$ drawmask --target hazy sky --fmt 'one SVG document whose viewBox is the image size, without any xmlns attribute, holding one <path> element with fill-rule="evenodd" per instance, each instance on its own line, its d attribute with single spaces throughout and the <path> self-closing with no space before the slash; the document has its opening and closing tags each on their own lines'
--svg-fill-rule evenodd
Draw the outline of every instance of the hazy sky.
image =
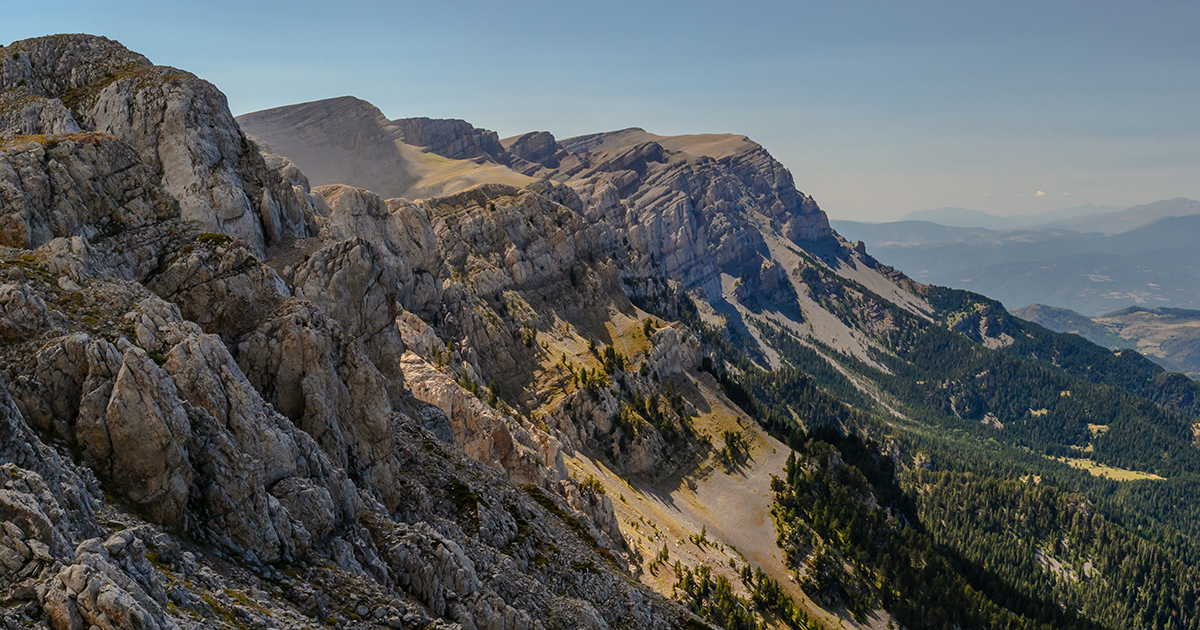
<svg viewBox="0 0 1200 630">
<path fill-rule="evenodd" d="M 813 196 L 832 217 L 884 221 L 921 208 L 959 206 L 1001 214 L 1029 213 L 1088 203 L 1124 206 L 1181 196 L 1200 199 L 1200 3 L 1194 2 L 748 2 L 457 2 L 216 2 L 4 0 L 0 43 L 57 32 L 89 32 L 114 38 L 159 64 L 181 67 L 213 82 L 227 94 L 233 113 L 350 94 L 371 101 L 391 117 L 462 118 L 505 135 L 545 129 L 560 137 L 638 126 L 659 134 L 730 132 L 750 135 L 790 168 L 800 189 Z"/>
</svg>

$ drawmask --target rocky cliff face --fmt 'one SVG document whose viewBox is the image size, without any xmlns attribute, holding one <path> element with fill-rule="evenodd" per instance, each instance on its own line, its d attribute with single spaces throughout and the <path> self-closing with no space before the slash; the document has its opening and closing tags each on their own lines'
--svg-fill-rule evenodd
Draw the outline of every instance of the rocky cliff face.
<svg viewBox="0 0 1200 630">
<path fill-rule="evenodd" d="M 59 136 L 29 136 L 6 141 L 4 150 L 6 158 L 0 174 L 0 187 L 3 197 L 0 212 L 0 242 L 9 247 L 36 248 L 57 237 L 81 236 L 91 238 L 146 226 L 179 215 L 179 205 L 175 198 L 162 189 L 159 176 L 141 161 L 137 153 L 127 144 L 109 135 L 94 133 L 75 133 Z"/>
<path fill-rule="evenodd" d="M 453 159 L 467 159 L 487 156 L 494 159 L 502 159 L 505 152 L 497 134 L 492 131 L 476 128 L 466 121 L 453 119 L 408 118 L 395 121 L 402 140 L 408 144 L 424 148 L 432 153 Z"/>
<path fill-rule="evenodd" d="M 538 167 L 557 168 L 567 152 L 559 146 L 553 135 L 548 132 L 543 131 L 527 133 L 516 137 L 503 140 L 502 144 L 509 154 L 509 164 L 525 172 L 537 172 Z M 521 168 L 521 160 L 528 163 Z"/>
<path fill-rule="evenodd" d="M 422 190 L 411 185 L 422 168 L 420 161 L 388 144 L 367 137 L 380 137 L 425 148 L 426 152 L 449 158 L 476 160 L 474 177 L 461 181 L 462 187 L 481 182 L 516 183 L 517 173 L 569 185 L 576 194 L 558 199 L 584 215 L 596 231 L 600 248 L 620 265 L 622 274 L 635 287 L 644 278 L 666 276 L 677 280 L 687 289 L 702 287 L 712 295 L 720 295 L 720 273 L 729 271 L 736 277 L 746 265 L 755 265 L 768 252 L 759 230 L 772 230 L 795 242 L 833 240 L 827 218 L 812 199 L 796 190 L 791 174 L 762 147 L 742 136 L 722 135 L 662 137 L 636 129 L 557 141 L 549 132 L 532 132 L 497 142 L 495 133 L 455 120 L 407 119 L 387 122 L 376 108 L 355 99 L 335 99 L 244 115 L 239 121 L 278 150 L 309 161 L 327 180 L 367 187 L 383 194 L 412 197 Z M 386 163 L 398 184 L 389 184 L 383 174 L 370 171 Z"/>
<path fill-rule="evenodd" d="M 497 188 L 416 205 L 341 186 L 315 188 L 287 159 L 262 154 L 236 126 L 217 88 L 183 71 L 160 67 L 108 40 L 86 36 L 58 36 L 18 42 L 1 50 L 0 234 L 0 417 L 0 619 L 58 630 L 240 626 L 300 628 L 317 622 L 398 627 L 527 628 L 682 627 L 691 615 L 628 579 L 628 554 L 609 499 L 581 491 L 562 465 L 563 444 L 553 429 L 470 383 L 525 383 L 538 354 L 537 329 L 562 316 L 601 325 L 595 308 L 630 308 L 592 230 L 545 189 Z M 499 327 L 487 315 L 506 309 Z"/>
<path fill-rule="evenodd" d="M 179 202 L 181 216 L 203 231 L 222 231 L 243 239 L 257 251 L 286 237 L 307 235 L 314 226 L 308 210 L 279 172 L 272 169 L 234 122 L 223 95 L 213 85 L 181 70 L 151 65 L 148 60 L 109 40 L 82 35 L 52 37 L 18 42 L 6 47 L 0 65 L 0 89 L 6 93 L 3 117 L 14 123 L 4 129 L 5 136 L 68 132 L 78 130 L 108 134 L 121 140 L 135 151 L 143 164 L 159 176 L 162 187 Z"/>
<path fill-rule="evenodd" d="M 726 272 L 736 276 L 747 265 L 755 265 L 768 251 L 759 233 L 764 224 L 792 241 L 807 241 L 833 238 L 827 218 L 812 199 L 796 190 L 790 173 L 760 146 L 743 138 L 729 137 L 734 145 L 713 153 L 707 144 L 694 144 L 681 137 L 672 142 L 632 135 L 610 139 L 603 135 L 563 141 L 564 148 L 588 149 L 562 161 L 551 177 L 565 179 L 578 191 L 586 215 L 599 226 L 602 239 L 614 251 L 626 243 L 635 259 L 629 261 L 629 274 L 657 275 L 656 266 L 688 288 L 702 287 L 712 295 L 719 295 L 719 273 Z"/>
<path fill-rule="evenodd" d="M 559 201 L 579 207 L 579 200 L 568 186 L 541 184 L 522 189 L 498 185 L 483 186 L 454 196 L 420 201 L 417 206 L 426 210 L 438 239 L 445 277 L 439 310 L 426 316 L 433 324 L 425 342 L 414 331 L 409 334 L 427 362 L 443 361 L 468 387 L 485 384 L 502 408 L 511 405 L 527 415 L 519 422 L 502 413 L 505 424 L 521 426 L 502 437 L 529 447 L 547 464 L 558 461 L 560 452 L 582 450 L 601 453 L 610 466 L 634 474 L 666 476 L 701 449 L 688 429 L 686 413 L 672 412 L 654 419 L 631 415 L 628 400 L 635 394 L 656 400 L 670 374 L 694 370 L 700 363 L 698 344 L 693 337 L 685 342 L 683 334 L 647 337 L 644 332 L 635 334 L 652 347 L 624 355 L 611 331 L 615 321 L 638 329 L 637 313 L 623 291 L 616 264 L 600 250 L 596 231 L 576 212 Z M 441 394 L 416 392 L 417 396 L 446 410 L 457 423 L 456 413 Z M 527 416 L 533 411 L 543 414 L 544 427 L 536 428 Z M 598 522 L 612 522 L 610 511 L 590 514 Z M 560 467 L 556 462 L 543 476 L 562 478 Z M 621 537 L 614 527 L 606 533 L 615 541 Z M 463 417 L 480 416 L 464 410 Z M 570 393 L 559 396 L 560 386 Z"/>
</svg>

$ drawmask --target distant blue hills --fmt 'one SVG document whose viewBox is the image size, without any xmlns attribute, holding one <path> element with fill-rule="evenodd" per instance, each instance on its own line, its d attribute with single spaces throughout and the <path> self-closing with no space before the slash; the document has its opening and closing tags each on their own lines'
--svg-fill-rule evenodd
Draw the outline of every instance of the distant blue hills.
<svg viewBox="0 0 1200 630">
<path fill-rule="evenodd" d="M 1129 307 L 1200 309 L 1200 217 L 1200 201 L 1179 198 L 1118 210 L 1103 206 L 1080 206 L 1038 215 L 999 217 L 982 212 L 953 208 L 942 208 L 912 213 L 903 220 L 884 224 L 831 220 L 832 226 L 847 239 L 864 241 L 871 255 L 923 282 L 972 290 L 999 300 L 1012 309 L 1037 303 L 1069 309 L 1091 317 Z M 997 227 L 1005 221 L 1011 227 Z"/>
<path fill-rule="evenodd" d="M 996 230 L 1008 230 L 1044 224 L 1055 221 L 1123 210 L 1119 207 L 1088 204 L 1035 214 L 1000 216 L 980 211 L 957 207 L 946 207 L 916 211 L 903 216 L 900 221 L 926 221 L 952 227 L 981 228 Z"/>
</svg>

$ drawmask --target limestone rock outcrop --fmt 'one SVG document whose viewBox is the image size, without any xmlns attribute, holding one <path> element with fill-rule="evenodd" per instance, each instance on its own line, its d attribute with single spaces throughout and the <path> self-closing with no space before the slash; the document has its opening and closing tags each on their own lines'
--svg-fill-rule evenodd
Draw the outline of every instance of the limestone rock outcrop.
<svg viewBox="0 0 1200 630">
<path fill-rule="evenodd" d="M 27 89 L 7 90 L 0 98 L 0 140 L 10 140 L 18 136 L 44 134 L 65 135 L 79 132 L 80 128 L 69 111 L 59 99 L 52 99 L 36 96 Z"/>
<path fill-rule="evenodd" d="M 185 71 L 157 66 L 110 40 L 86 36 L 58 36 L 16 42 L 0 52 L 0 423 L 0 625 L 71 630 L 170 630 L 224 625 L 297 629 L 317 624 L 541 630 L 579 626 L 681 628 L 695 617 L 629 577 L 629 554 L 610 499 L 570 478 L 564 462 L 565 438 L 592 447 L 607 439 L 647 469 L 664 448 L 651 430 L 633 444 L 614 422 L 619 405 L 607 389 L 589 411 L 576 391 L 568 403 L 593 419 L 590 425 L 560 408 L 562 418 L 535 419 L 509 406 L 548 354 L 538 336 L 555 325 L 600 335 L 611 312 L 637 317 L 575 191 L 563 185 L 491 186 L 416 204 L 341 186 L 313 187 L 292 161 L 260 151 L 235 123 L 219 90 Z M 564 153 L 548 134 L 525 139 L 513 156 L 489 133 L 457 121 L 416 120 L 397 125 L 430 150 L 545 168 Z M 681 350 L 656 359 L 663 367 L 692 360 Z M 651 376 L 626 375 L 631 386 L 647 393 Z"/>
<path fill-rule="evenodd" d="M 432 153 L 453 159 L 467 159 L 485 156 L 498 159 L 506 153 L 495 131 L 476 128 L 466 121 L 455 119 L 410 118 L 394 121 L 404 142 L 411 145 L 421 147 Z"/>
<path fill-rule="evenodd" d="M 812 199 L 796 190 L 790 173 L 757 144 L 739 137 L 690 142 L 687 136 L 671 138 L 616 132 L 613 139 L 589 136 L 560 142 L 568 151 L 590 149 L 594 152 L 571 153 L 549 177 L 570 181 L 583 202 L 585 215 L 595 224 L 605 249 L 617 251 L 625 240 L 639 258 L 628 262 L 627 275 L 649 275 L 656 264 L 687 288 L 700 287 L 714 295 L 719 294 L 718 274 L 724 271 L 736 276 L 747 265 L 755 266 L 766 247 L 753 219 L 756 213 L 789 240 L 815 240 L 833 238 L 827 218 Z"/>
<path fill-rule="evenodd" d="M 398 314 L 397 293 L 400 285 L 397 270 L 381 259 L 372 243 L 360 237 L 339 242 L 314 252 L 306 263 L 295 272 L 293 285 L 296 297 L 307 300 L 331 315 L 340 324 L 342 332 L 366 351 L 382 374 L 400 387 L 404 381 L 399 366 L 403 343 L 395 321 Z"/>
<path fill-rule="evenodd" d="M 334 468 L 313 439 L 267 405 L 248 382 L 222 344 L 210 337 L 200 335 L 181 342 L 168 354 L 164 368 L 173 375 L 182 398 L 191 406 L 193 431 L 207 446 L 196 453 L 195 467 L 204 484 L 197 490 L 208 508 L 210 520 L 201 526 L 218 540 L 224 538 L 243 553 L 266 563 L 302 552 L 295 546 L 306 538 L 293 520 L 304 526 L 304 519 L 329 520 L 330 514 L 291 514 L 266 490 L 289 477 L 311 478 L 334 496 L 334 518 L 355 520 L 363 508 L 350 480 Z"/>
<path fill-rule="evenodd" d="M 316 187 L 315 192 L 321 195 L 329 206 L 329 222 L 322 227 L 321 239 L 330 243 L 359 237 L 371 243 L 394 278 L 398 292 L 396 297 L 403 308 L 415 312 L 428 312 L 440 299 L 443 262 L 439 254 L 438 237 L 434 230 L 428 213 L 424 208 L 399 199 L 384 201 L 370 191 L 339 185 Z"/>
<path fill-rule="evenodd" d="M 414 396 L 443 410 L 451 421 L 455 443 L 474 459 L 494 466 L 519 483 L 542 485 L 565 478 L 566 474 L 560 447 L 544 433 L 535 437 L 531 427 L 522 426 L 516 419 L 496 411 L 414 353 L 408 351 L 403 358 L 404 370 Z"/>
<path fill-rule="evenodd" d="M 0 147 L 0 243 L 10 247 L 35 248 L 57 237 L 82 236 L 94 238 L 144 226 L 179 214 L 178 205 L 159 185 L 158 177 L 128 145 L 108 135 L 88 133 L 63 136 L 39 136 L 11 141 Z"/>
<path fill-rule="evenodd" d="M 149 630 L 174 630 L 181 627 L 168 613 L 168 603 L 164 588 L 154 578 L 154 570 L 147 558 L 147 549 L 144 543 L 129 532 L 119 532 L 102 541 L 99 537 L 87 540 L 78 545 L 68 565 L 51 578 L 38 593 L 38 599 L 42 604 L 53 628 L 60 630 L 93 627 L 109 630 L 141 628 Z"/>
<path fill-rule="evenodd" d="M 185 318 L 201 325 L 206 331 L 231 341 L 245 333 L 290 295 L 288 288 L 272 269 L 262 264 L 251 250 L 243 244 L 223 234 L 209 234 L 192 236 L 195 240 L 179 248 L 177 253 L 164 263 L 146 283 L 147 288 L 178 306 Z"/>
<path fill-rule="evenodd" d="M 103 474 L 111 479 L 134 503 L 145 506 L 151 519 L 169 526 L 187 529 L 187 501 L 194 474 L 189 462 L 187 444 L 191 436 L 190 423 L 176 392 L 172 379 L 140 348 L 131 348 L 123 358 L 121 367 L 112 384 L 112 391 L 100 425 L 91 428 L 93 439 L 85 444 Z"/>
<path fill-rule="evenodd" d="M 38 98 L 57 99 L 69 108 L 77 129 L 111 135 L 130 145 L 144 164 L 161 177 L 162 187 L 177 199 L 182 217 L 204 232 L 223 232 L 244 240 L 258 252 L 268 244 L 292 236 L 307 236 L 313 223 L 291 185 L 269 167 L 255 145 L 241 132 L 228 109 L 225 97 L 213 85 L 181 70 L 150 65 L 148 60 L 107 39 L 78 35 L 49 37 L 22 41 L 5 48 L 0 68 L 0 90 L 23 88 Z M 20 115 L 19 130 L 40 133 L 68 131 L 71 127 L 59 113 L 49 117 L 48 124 L 34 129 L 27 114 Z"/>
<path fill-rule="evenodd" d="M 547 131 L 527 133 L 504 141 L 505 148 L 513 157 L 529 162 L 534 169 L 523 169 L 523 172 L 536 172 L 537 166 L 554 169 L 558 167 L 561 161 L 566 155 L 566 151 L 560 148 L 554 136 Z"/>
<path fill-rule="evenodd" d="M 529 377 L 529 370 L 541 348 L 527 343 L 522 333 L 526 326 L 548 326 L 558 318 L 584 330 L 598 330 L 609 308 L 631 308 L 620 287 L 616 268 L 600 254 L 596 235 L 575 212 L 551 200 L 539 186 L 522 189 L 499 185 L 487 185 L 448 197 L 427 200 L 418 204 L 427 210 L 438 238 L 440 254 L 450 269 L 450 281 L 444 282 L 443 307 L 447 313 L 438 329 L 443 339 L 460 340 L 475 364 L 489 380 L 495 378 L 503 385 L 518 390 Z"/>
<path fill-rule="evenodd" d="M 679 324 L 673 324 L 655 331 L 652 337 L 652 347 L 647 358 L 647 365 L 656 373 L 663 377 L 675 374 L 695 371 L 700 365 L 703 356 L 699 340 L 685 327 Z"/>
<path fill-rule="evenodd" d="M 48 315 L 45 302 L 24 284 L 9 283 L 0 285 L 0 337 L 9 340 L 14 340 L 36 331 L 47 324 Z"/>
<path fill-rule="evenodd" d="M 150 66 L 150 61 L 144 56 L 129 50 L 117 42 L 103 37 L 77 34 L 73 35 L 53 35 L 14 42 L 3 48 L 3 56 L 0 60 L 0 83 L 5 89 L 24 88 L 35 94 L 51 96 L 75 94 L 124 70 Z"/>
<path fill-rule="evenodd" d="M 38 344 L 40 348 L 9 374 L 9 386 L 23 415 L 40 427 L 78 444 L 89 466 L 142 509 L 156 523 L 190 530 L 196 502 L 205 504 L 204 517 L 196 526 L 237 552 L 267 561 L 294 555 L 309 542 L 267 492 L 277 481 L 294 476 L 314 480 L 336 499 L 337 519 L 354 519 L 362 506 L 346 475 L 336 471 L 314 441 L 267 405 L 246 379 L 220 339 L 204 334 L 196 324 L 182 319 L 178 310 L 134 283 L 93 280 L 68 302 L 85 313 L 98 314 L 104 309 L 121 312 L 102 325 L 124 350 L 103 338 L 77 333 Z M 293 516 L 301 525 L 310 514 Z"/>
<path fill-rule="evenodd" d="M 290 298 L 237 343 L 240 366 L 256 390 L 321 446 L 337 467 L 354 472 L 366 471 L 391 455 L 393 446 L 391 420 L 393 409 L 389 398 L 388 381 L 375 367 L 359 346 L 346 340 L 337 323 L 312 304 Z"/>
</svg>

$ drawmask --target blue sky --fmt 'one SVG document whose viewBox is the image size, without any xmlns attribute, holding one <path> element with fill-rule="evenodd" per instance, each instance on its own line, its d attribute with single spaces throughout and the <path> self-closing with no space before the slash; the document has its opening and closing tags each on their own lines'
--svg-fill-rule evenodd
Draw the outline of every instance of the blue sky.
<svg viewBox="0 0 1200 630">
<path fill-rule="evenodd" d="M 1089 203 L 1124 206 L 1180 196 L 1200 199 L 1200 2 L 710 2 L 390 2 L 164 2 L 39 0 L 5 6 L 0 43 L 56 32 L 89 32 L 114 38 L 159 64 L 181 67 L 213 82 L 225 92 L 235 113 L 349 94 L 371 101 L 392 118 L 415 116 L 462 118 L 505 135 L 545 129 L 560 137 L 638 126 L 659 134 L 742 132 L 765 146 L 792 171 L 798 186 L 835 218 L 885 220 L 928 207 L 959 206 L 1001 214 L 1030 213 Z"/>
</svg>

